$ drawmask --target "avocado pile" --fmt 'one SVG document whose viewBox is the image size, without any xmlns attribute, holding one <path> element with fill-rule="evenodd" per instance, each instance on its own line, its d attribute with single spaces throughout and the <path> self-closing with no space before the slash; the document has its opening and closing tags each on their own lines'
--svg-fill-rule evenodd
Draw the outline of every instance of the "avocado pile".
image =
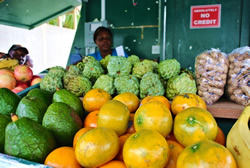
<svg viewBox="0 0 250 168">
<path fill-rule="evenodd" d="M 45 159 L 50 152 L 56 148 L 62 146 L 72 146 L 74 136 L 79 129 L 82 128 L 82 120 L 85 116 L 81 101 L 78 96 L 65 89 L 61 89 L 52 93 L 49 91 L 38 88 L 35 88 L 31 90 L 22 98 L 17 95 L 7 88 L 0 88 L 0 152 L 9 155 L 40 163 L 44 163 Z"/>
<path fill-rule="evenodd" d="M 58 89 L 64 88 L 79 97 L 83 97 L 86 93 L 88 91 L 93 88 L 98 88 L 103 89 L 108 92 L 113 96 L 121 93 L 128 92 L 133 93 L 142 99 L 149 95 L 163 95 L 172 100 L 174 96 L 183 93 L 196 93 L 197 91 L 196 84 L 193 72 L 182 68 L 179 62 L 175 59 L 169 59 L 159 62 L 160 63 L 148 59 L 140 60 L 138 56 L 132 55 L 127 58 L 119 56 L 112 56 L 108 55 L 99 62 L 93 57 L 89 56 L 85 56 L 80 62 L 75 65 L 70 65 L 67 70 L 59 66 L 50 68 L 49 72 L 43 79 L 40 85 L 41 89 L 43 89 L 53 93 Z"/>
</svg>

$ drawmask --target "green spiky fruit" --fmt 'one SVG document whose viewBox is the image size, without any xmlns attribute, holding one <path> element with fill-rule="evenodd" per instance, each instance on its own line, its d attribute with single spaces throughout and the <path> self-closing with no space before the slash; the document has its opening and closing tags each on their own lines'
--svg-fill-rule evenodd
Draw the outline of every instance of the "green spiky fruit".
<svg viewBox="0 0 250 168">
<path fill-rule="evenodd" d="M 162 83 L 159 75 L 152 72 L 147 72 L 142 78 L 140 82 L 140 98 L 142 99 L 146 97 L 147 96 L 164 95 L 165 91 L 164 87 Z"/>
<path fill-rule="evenodd" d="M 180 72 L 181 67 L 179 62 L 175 59 L 166 59 L 168 60 L 161 61 L 158 66 L 158 72 L 161 77 L 165 80 L 167 80 L 179 74 Z"/>
<path fill-rule="evenodd" d="M 113 77 L 128 75 L 130 74 L 132 66 L 128 60 L 124 57 L 120 56 L 111 56 L 110 60 L 107 67 L 108 72 L 108 76 L 109 75 Z"/>
<path fill-rule="evenodd" d="M 97 88 L 102 89 L 106 91 L 110 94 L 113 95 L 115 91 L 114 82 L 114 78 L 108 75 L 101 75 L 96 81 L 93 86 L 92 88 Z"/>
<path fill-rule="evenodd" d="M 133 75 L 140 79 L 144 76 L 143 75 L 147 73 L 148 72 L 153 72 L 154 68 L 154 67 L 151 60 L 148 60 L 146 59 L 142 61 L 135 64 L 132 70 L 132 75 Z"/>
<path fill-rule="evenodd" d="M 132 75 L 127 75 L 125 76 L 119 76 L 115 78 L 114 84 L 117 94 L 126 93 L 124 92 L 129 92 L 133 93 L 138 96 L 139 92 L 139 88 L 140 86 L 138 78 Z"/>
</svg>

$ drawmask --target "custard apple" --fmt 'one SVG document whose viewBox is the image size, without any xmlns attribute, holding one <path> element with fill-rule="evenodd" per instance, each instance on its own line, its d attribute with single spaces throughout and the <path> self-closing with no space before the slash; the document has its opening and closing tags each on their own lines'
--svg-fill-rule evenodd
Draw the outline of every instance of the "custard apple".
<svg viewBox="0 0 250 168">
<path fill-rule="evenodd" d="M 99 88 L 104 90 L 108 92 L 112 95 L 113 95 L 115 91 L 114 82 L 114 78 L 108 75 L 101 75 L 96 81 L 93 86 L 92 88 Z"/>
<path fill-rule="evenodd" d="M 57 89 L 61 89 L 63 88 L 63 84 L 62 79 L 60 76 L 57 76 L 52 73 L 51 74 L 49 73 L 45 75 L 42 79 L 40 83 L 40 87 L 41 89 L 49 91 L 50 93 L 54 93 Z"/>
<path fill-rule="evenodd" d="M 148 72 L 153 72 L 154 68 L 154 67 L 151 60 L 148 60 L 146 59 L 142 61 L 135 64 L 132 70 L 132 75 L 133 75 L 140 79 L 142 78 L 142 76 Z"/>
<path fill-rule="evenodd" d="M 106 57 L 100 60 L 100 63 L 104 70 L 105 71 L 107 72 L 107 66 L 109 61 L 111 57 L 111 55 L 107 55 Z"/>
<path fill-rule="evenodd" d="M 180 72 L 181 67 L 179 62 L 175 59 L 166 59 L 168 60 L 161 61 L 158 66 L 158 74 L 165 80 L 167 80 L 179 74 Z"/>
<path fill-rule="evenodd" d="M 120 56 L 111 56 L 110 61 L 109 61 L 107 66 L 108 74 L 109 75 L 113 77 L 121 76 L 125 75 L 129 75 L 131 71 L 132 66 L 128 60 L 124 57 Z"/>
<path fill-rule="evenodd" d="M 66 88 L 69 91 L 73 93 L 77 96 L 79 97 L 83 97 L 92 87 L 92 84 L 89 79 L 80 75 L 77 76 L 69 80 L 68 84 Z"/>
<path fill-rule="evenodd" d="M 66 71 L 66 69 L 61 66 L 55 66 L 50 68 L 49 69 L 48 74 L 53 74 L 55 76 L 61 77 L 61 78 L 65 75 Z"/>
<path fill-rule="evenodd" d="M 127 57 L 127 59 L 131 64 L 133 66 L 138 62 L 140 62 L 140 58 L 137 56 L 135 55 L 131 55 Z"/>
<path fill-rule="evenodd" d="M 179 75 L 175 76 L 171 78 L 167 81 L 166 92 L 166 97 L 171 100 L 177 95 L 181 94 L 182 93 L 191 93 L 196 94 L 197 90 L 196 83 L 194 79 L 188 74 L 184 72 Z"/>
<path fill-rule="evenodd" d="M 87 63 L 86 62 L 84 69 L 82 73 L 84 77 L 88 78 L 92 83 L 93 85 L 97 79 L 100 75 L 104 74 L 104 71 L 101 65 L 97 60 L 97 62 L 93 61 L 93 62 L 91 61 Z"/>
<path fill-rule="evenodd" d="M 159 75 L 155 73 L 151 72 L 147 72 L 142 78 L 140 82 L 140 98 L 142 99 L 146 97 L 147 96 L 164 95 L 165 91 L 164 87 L 162 83 Z"/>
<path fill-rule="evenodd" d="M 134 93 L 134 94 L 138 96 L 139 92 L 139 87 L 140 87 L 138 78 L 132 75 L 127 75 L 125 76 L 120 76 L 116 77 L 114 81 L 114 85 L 116 90 L 116 93 L 119 94 L 126 92 Z"/>
<path fill-rule="evenodd" d="M 80 69 L 75 65 L 70 65 L 68 70 L 64 76 L 63 79 L 64 88 L 67 88 L 68 82 L 69 84 L 69 80 L 79 75 L 82 75 L 82 73 Z"/>
</svg>

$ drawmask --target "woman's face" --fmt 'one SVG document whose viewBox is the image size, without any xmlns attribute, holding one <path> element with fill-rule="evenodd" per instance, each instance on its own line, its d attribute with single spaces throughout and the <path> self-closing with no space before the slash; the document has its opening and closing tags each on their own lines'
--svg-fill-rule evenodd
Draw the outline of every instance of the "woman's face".
<svg viewBox="0 0 250 168">
<path fill-rule="evenodd" d="M 105 31 L 101 31 L 98 35 L 95 42 L 96 42 L 96 44 L 101 52 L 103 51 L 106 52 L 111 50 L 112 41 L 111 37 L 112 38 L 109 33 Z"/>
</svg>

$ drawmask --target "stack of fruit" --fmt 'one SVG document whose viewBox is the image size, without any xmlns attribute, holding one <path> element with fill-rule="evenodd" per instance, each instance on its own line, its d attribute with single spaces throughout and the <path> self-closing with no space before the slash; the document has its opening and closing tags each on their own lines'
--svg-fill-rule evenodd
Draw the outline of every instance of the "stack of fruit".
<svg viewBox="0 0 250 168">
<path fill-rule="evenodd" d="M 250 115 L 250 110 L 248 105 L 226 138 L 215 119 L 207 109 L 205 101 L 200 96 L 190 93 L 185 93 L 175 96 L 171 103 L 166 97 L 161 95 L 147 96 L 140 101 L 139 97 L 133 93 L 126 92 L 113 96 L 108 92 L 102 89 L 97 88 L 91 89 L 86 93 L 82 99 L 66 89 L 59 89 L 52 93 L 48 91 L 38 88 L 31 89 L 26 96 L 21 98 L 6 88 L 0 88 L 0 116 L 1 121 L 0 127 L 2 135 L 0 150 L 6 154 L 41 163 L 54 167 L 128 167 L 153 167 L 157 168 L 178 167 L 237 167 L 247 167 L 250 155 L 249 134 L 248 122 Z M 10 116 L 11 112 L 13 117 L 11 122 Z"/>
<path fill-rule="evenodd" d="M 48 74 L 43 79 L 40 86 L 42 89 L 47 90 L 53 93 L 58 89 L 64 88 L 70 91 L 79 97 L 83 97 L 89 89 L 96 88 L 103 89 L 113 96 L 121 93 L 128 92 L 133 93 L 141 99 L 149 95 L 158 95 L 165 96 L 169 99 L 172 100 L 174 96 L 183 93 L 196 93 L 197 91 L 196 84 L 193 72 L 190 71 L 181 67 L 180 63 L 175 59 L 169 59 L 159 62 L 160 63 L 151 60 L 145 59 L 141 61 L 137 55 L 132 55 L 127 58 L 118 56 L 107 56 L 99 62 L 94 57 L 86 56 L 76 65 L 70 65 L 67 71 L 62 67 L 59 66 L 51 67 Z"/>
<path fill-rule="evenodd" d="M 41 82 L 41 77 L 37 75 L 33 75 L 33 72 L 31 68 L 25 65 L 19 65 L 15 66 L 14 70 L 8 69 L 0 69 L 0 88 L 7 88 L 11 90 L 15 93 L 17 93 L 29 87 Z"/>
</svg>

